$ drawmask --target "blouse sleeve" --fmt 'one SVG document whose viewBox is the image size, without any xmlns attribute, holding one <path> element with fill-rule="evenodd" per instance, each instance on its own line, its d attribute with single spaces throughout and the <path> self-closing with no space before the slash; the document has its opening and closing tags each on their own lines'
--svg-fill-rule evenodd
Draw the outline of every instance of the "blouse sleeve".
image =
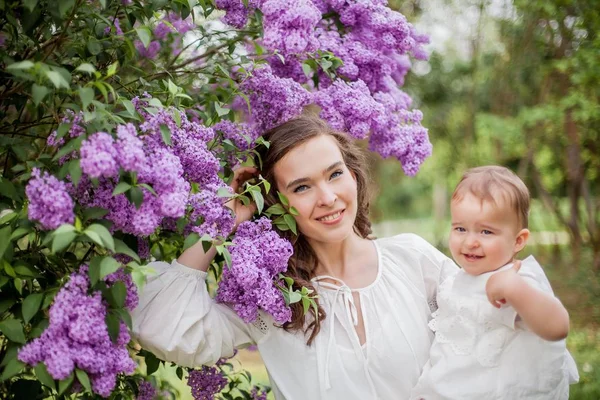
<svg viewBox="0 0 600 400">
<path fill-rule="evenodd" d="M 216 303 L 209 295 L 205 282 L 207 274 L 202 271 L 189 268 L 175 261 L 170 265 L 162 261 L 149 264 L 157 273 L 149 278 L 140 295 L 139 304 L 133 312 L 133 333 L 143 347 L 151 351 L 159 358 L 189 367 L 216 363 L 220 358 L 232 356 L 235 349 L 259 342 L 268 332 L 268 326 L 261 317 L 255 324 L 247 324 L 225 305 Z"/>
</svg>

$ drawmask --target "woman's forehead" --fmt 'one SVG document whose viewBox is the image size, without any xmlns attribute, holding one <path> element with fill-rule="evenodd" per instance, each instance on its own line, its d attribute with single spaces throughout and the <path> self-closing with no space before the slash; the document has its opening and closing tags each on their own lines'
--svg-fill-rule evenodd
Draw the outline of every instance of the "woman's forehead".
<svg viewBox="0 0 600 400">
<path fill-rule="evenodd" d="M 342 155 L 336 140 L 330 135 L 319 135 L 295 147 L 291 150 L 280 160 L 275 165 L 274 172 L 278 185 L 293 180 L 306 177 L 308 178 L 315 175 L 320 175 L 329 167 L 336 162 L 343 161 Z"/>
</svg>

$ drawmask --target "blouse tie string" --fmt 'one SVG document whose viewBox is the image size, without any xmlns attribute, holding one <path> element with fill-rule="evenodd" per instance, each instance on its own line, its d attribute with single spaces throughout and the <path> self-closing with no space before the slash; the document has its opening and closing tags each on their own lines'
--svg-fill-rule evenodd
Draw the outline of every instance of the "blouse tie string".
<svg viewBox="0 0 600 400">
<path fill-rule="evenodd" d="M 323 287 L 334 290 L 334 296 L 328 312 L 328 318 L 330 321 L 330 325 L 329 340 L 327 346 L 325 361 L 325 365 L 323 369 L 323 380 L 326 390 L 331 388 L 329 369 L 332 348 L 335 347 L 334 341 L 335 339 L 334 331 L 335 323 L 335 315 L 337 308 L 337 299 L 341 296 L 347 318 L 352 322 L 354 326 L 358 326 L 358 312 L 354 300 L 351 289 L 340 280 L 340 279 L 326 275 L 313 278 L 312 281 Z M 325 279 L 334 280 L 342 283 L 342 285 L 337 285 L 327 282 L 319 282 Z"/>
</svg>

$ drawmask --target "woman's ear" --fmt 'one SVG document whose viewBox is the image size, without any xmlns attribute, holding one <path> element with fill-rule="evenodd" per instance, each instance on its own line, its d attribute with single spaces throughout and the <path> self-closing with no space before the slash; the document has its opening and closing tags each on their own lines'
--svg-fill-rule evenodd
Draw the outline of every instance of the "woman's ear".
<svg viewBox="0 0 600 400">
<path fill-rule="evenodd" d="M 530 231 L 527 229 L 521 229 L 523 230 L 519 231 L 516 237 L 515 242 L 514 252 L 516 253 L 522 250 L 525 246 L 528 240 L 530 235 Z"/>
</svg>

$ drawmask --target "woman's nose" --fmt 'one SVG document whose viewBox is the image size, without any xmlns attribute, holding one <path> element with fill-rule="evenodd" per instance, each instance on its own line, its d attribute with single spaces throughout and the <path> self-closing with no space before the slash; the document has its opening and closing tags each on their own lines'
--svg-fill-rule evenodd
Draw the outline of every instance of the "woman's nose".
<svg viewBox="0 0 600 400">
<path fill-rule="evenodd" d="M 337 200 L 337 196 L 334 191 L 328 188 L 325 188 L 321 190 L 319 202 L 319 206 L 328 207 L 332 206 L 335 202 Z"/>
</svg>

